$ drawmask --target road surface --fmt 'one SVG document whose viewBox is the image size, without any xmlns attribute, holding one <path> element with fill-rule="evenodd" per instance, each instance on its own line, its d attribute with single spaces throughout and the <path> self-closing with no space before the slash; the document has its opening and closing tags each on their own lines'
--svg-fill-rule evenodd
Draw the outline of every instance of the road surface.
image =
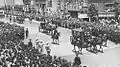
<svg viewBox="0 0 120 67">
<path fill-rule="evenodd" d="M 108 47 L 104 47 L 104 53 L 93 54 L 93 53 L 88 52 L 85 50 L 83 50 L 83 55 L 79 55 L 82 61 L 82 65 L 85 65 L 89 67 L 120 67 L 120 48 L 119 44 L 117 45 L 113 44 L 115 43 L 109 42 L 108 43 L 109 46 Z M 51 44 L 51 55 L 61 56 L 62 57 L 68 60 L 69 61 L 73 62 L 75 55 L 72 51 L 73 47 L 70 43 L 70 38 L 69 38 L 71 34 L 71 31 L 68 29 L 63 28 L 59 27 L 58 30 L 60 33 L 61 31 L 60 44 L 60 45 Z M 46 43 L 47 42 L 52 42 L 51 38 L 52 37 L 43 33 L 38 32 L 38 23 L 35 22 L 37 21 L 33 21 L 32 25 L 31 23 L 30 25 L 29 20 L 26 19 L 24 24 L 22 25 L 29 29 L 30 35 L 29 33 L 29 38 L 24 40 L 24 43 L 27 43 L 28 41 L 28 39 L 32 39 L 32 41 L 35 45 L 35 39 L 38 38 L 41 40 L 42 40 Z M 9 22 L 7 20 L 3 20 L 1 21 L 5 21 Z"/>
<path fill-rule="evenodd" d="M 83 53 L 83 55 L 80 55 L 82 62 L 83 65 L 87 65 L 89 67 L 101 67 L 99 66 L 104 67 L 120 67 L 120 52 L 119 54 L 120 49 L 119 44 L 117 45 L 113 44 L 115 43 L 109 42 L 108 43 L 109 47 L 104 47 L 104 53 L 92 54 L 94 53 L 87 52 L 84 48 Z M 70 43 L 70 38 L 69 38 L 71 34 L 71 30 L 60 27 L 59 26 L 58 31 L 61 32 L 60 43 L 60 45 L 51 44 L 51 55 L 61 56 L 62 57 L 72 62 L 73 62 L 75 55 L 72 51 L 73 47 Z M 30 32 L 30 36 L 29 39 L 30 37 L 33 41 L 34 42 L 36 38 L 40 38 L 39 39 L 44 41 L 45 42 L 52 42 L 51 38 L 52 37 L 43 33 L 38 32 L 38 26 L 39 24 L 35 22 L 34 20 L 32 24 L 29 24 L 29 22 L 27 19 L 24 24 L 25 26 L 29 28 Z"/>
</svg>

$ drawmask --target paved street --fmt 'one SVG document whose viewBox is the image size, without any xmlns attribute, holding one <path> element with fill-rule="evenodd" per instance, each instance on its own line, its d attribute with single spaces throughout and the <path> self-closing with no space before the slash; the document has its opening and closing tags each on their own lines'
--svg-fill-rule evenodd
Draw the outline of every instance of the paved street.
<svg viewBox="0 0 120 67">
<path fill-rule="evenodd" d="M 120 49 L 119 44 L 117 45 L 113 44 L 115 43 L 109 42 L 108 41 L 109 47 L 104 47 L 104 53 L 101 53 L 95 54 L 88 52 L 84 49 L 83 51 L 83 55 L 80 55 L 80 56 L 82 60 L 83 65 L 86 65 L 90 67 L 100 67 L 99 65 L 103 65 L 101 67 L 107 67 L 105 66 L 110 67 L 120 67 L 120 52 L 119 54 Z M 58 29 L 60 33 L 61 31 L 60 44 L 60 45 L 51 44 L 51 50 L 52 48 L 51 55 L 63 56 L 62 57 L 64 58 L 70 60 L 68 61 L 73 61 L 75 56 L 73 52 L 72 51 L 73 47 L 70 43 L 70 39 L 69 38 L 71 34 L 71 31 L 68 29 L 63 28 L 59 27 Z M 52 42 L 51 38 L 50 36 L 43 33 L 38 32 L 38 23 L 34 23 L 36 22 L 34 20 L 32 24 L 31 23 L 30 25 L 28 20 L 26 20 L 24 25 L 29 28 L 30 32 L 29 38 L 31 38 L 34 43 L 36 41 L 34 40 L 38 37 L 39 39 L 44 41 L 45 42 Z M 25 40 L 25 42 L 26 44 L 28 40 Z"/>
<path fill-rule="evenodd" d="M 87 65 L 89 67 L 100 67 L 99 65 L 101 65 L 101 67 L 116 67 L 120 67 L 120 49 L 119 44 L 117 45 L 113 44 L 115 43 L 109 42 L 108 41 L 109 47 L 104 48 L 104 53 L 93 54 L 93 53 L 88 52 L 85 50 L 83 50 L 83 55 L 80 55 L 82 62 L 83 65 Z M 66 59 L 73 62 L 75 56 L 73 52 L 72 53 L 73 46 L 71 45 L 69 39 L 70 41 L 69 36 L 71 35 L 71 31 L 68 29 L 63 28 L 59 27 L 58 29 L 60 33 L 61 31 L 60 44 L 60 45 L 51 44 L 51 55 L 54 55 L 61 56 Z M 29 30 L 30 34 L 28 39 L 25 39 L 25 41 L 23 42 L 27 43 L 29 38 L 30 39 L 32 39 L 32 41 L 35 45 L 35 39 L 38 37 L 41 41 L 42 39 L 45 43 L 48 42 L 52 42 L 51 38 L 52 37 L 43 33 L 38 32 L 38 23 L 34 23 L 37 21 L 33 21 L 33 23 L 31 24 L 29 24 L 29 20 L 26 19 L 24 24 L 21 26 L 26 26 L 24 27 L 29 28 Z M 5 21 L 8 22 L 7 20 L 1 19 L 1 21 Z"/>
<path fill-rule="evenodd" d="M 63 32 L 61 34 L 60 41 L 60 45 L 52 44 L 51 43 L 52 54 L 51 52 L 52 55 L 63 56 L 74 54 L 71 50 L 72 50 L 72 46 L 69 41 L 69 37 L 71 34 L 70 33 L 71 31 L 67 29 L 62 28 L 58 28 L 58 31 Z M 24 23 L 26 27 L 28 27 L 30 31 L 30 33 L 29 37 L 26 41 L 25 39 L 25 43 L 29 42 L 28 41 L 28 39 L 33 39 L 32 40 L 35 44 L 35 39 L 38 38 L 41 40 L 43 40 L 45 43 L 50 42 L 48 43 L 52 42 L 51 36 L 47 35 L 43 33 L 38 32 L 38 23 L 35 23 L 29 24 L 29 22 L 27 19 L 25 23 Z M 65 50 L 64 52 L 62 51 Z M 66 46 L 68 47 L 65 47 Z"/>
</svg>

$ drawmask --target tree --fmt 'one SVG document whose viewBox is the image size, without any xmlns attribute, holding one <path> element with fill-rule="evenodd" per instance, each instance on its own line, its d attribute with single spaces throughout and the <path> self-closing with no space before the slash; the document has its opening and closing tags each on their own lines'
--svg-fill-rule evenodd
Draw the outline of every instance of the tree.
<svg viewBox="0 0 120 67">
<path fill-rule="evenodd" d="M 115 21 L 118 22 L 119 22 L 119 13 L 120 15 L 118 4 L 117 2 L 114 3 L 115 11 Z"/>
<path fill-rule="evenodd" d="M 89 20 L 93 22 L 97 20 L 98 20 L 98 11 L 95 7 L 95 5 L 91 3 L 88 9 L 88 17 L 91 19 Z"/>
<path fill-rule="evenodd" d="M 117 7 L 115 10 L 115 21 L 118 22 L 119 18 L 119 9 Z"/>
</svg>

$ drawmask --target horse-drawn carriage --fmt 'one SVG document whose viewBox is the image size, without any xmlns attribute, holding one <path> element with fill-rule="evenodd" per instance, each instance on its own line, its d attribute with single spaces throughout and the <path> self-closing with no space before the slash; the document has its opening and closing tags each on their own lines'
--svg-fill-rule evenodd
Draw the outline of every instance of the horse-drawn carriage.
<svg viewBox="0 0 120 67">
<path fill-rule="evenodd" d="M 51 35 L 52 31 L 58 28 L 56 27 L 58 26 L 48 23 L 43 22 L 41 23 L 40 24 L 38 30 L 39 28 L 39 32 L 41 32 L 46 33 Z"/>
<path fill-rule="evenodd" d="M 72 36 L 70 36 L 70 41 L 73 46 L 74 44 L 74 50 L 76 45 L 78 48 L 83 47 L 84 39 L 84 35 L 85 31 L 83 29 L 79 28 L 80 29 L 73 29 L 72 32 Z"/>
<path fill-rule="evenodd" d="M 72 32 L 72 36 L 70 36 L 70 41 L 73 46 L 74 44 L 74 50 L 76 50 L 75 46 L 76 47 L 77 46 L 80 52 L 81 51 L 82 53 L 82 48 L 86 48 L 86 50 L 88 50 L 92 51 L 97 52 L 98 50 L 103 52 L 103 47 L 102 49 L 103 43 L 104 41 L 105 43 L 105 38 L 104 40 L 103 36 L 100 35 L 96 37 L 97 36 L 93 36 L 90 30 L 86 29 L 87 30 L 80 28 L 76 29 L 73 29 Z M 97 48 L 97 46 L 98 46 L 98 47 Z M 100 49 L 97 49 L 98 48 Z"/>
</svg>

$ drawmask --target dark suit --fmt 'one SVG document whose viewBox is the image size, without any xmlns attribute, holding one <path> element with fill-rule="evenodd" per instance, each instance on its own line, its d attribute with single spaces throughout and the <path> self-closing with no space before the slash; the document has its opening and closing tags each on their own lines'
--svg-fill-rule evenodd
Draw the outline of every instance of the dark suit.
<svg viewBox="0 0 120 67">
<path fill-rule="evenodd" d="M 74 62 L 76 65 L 80 65 L 81 64 L 81 60 L 80 57 L 76 57 L 74 58 Z"/>
<path fill-rule="evenodd" d="M 27 29 L 26 32 L 26 38 L 28 38 L 29 31 Z"/>
</svg>

